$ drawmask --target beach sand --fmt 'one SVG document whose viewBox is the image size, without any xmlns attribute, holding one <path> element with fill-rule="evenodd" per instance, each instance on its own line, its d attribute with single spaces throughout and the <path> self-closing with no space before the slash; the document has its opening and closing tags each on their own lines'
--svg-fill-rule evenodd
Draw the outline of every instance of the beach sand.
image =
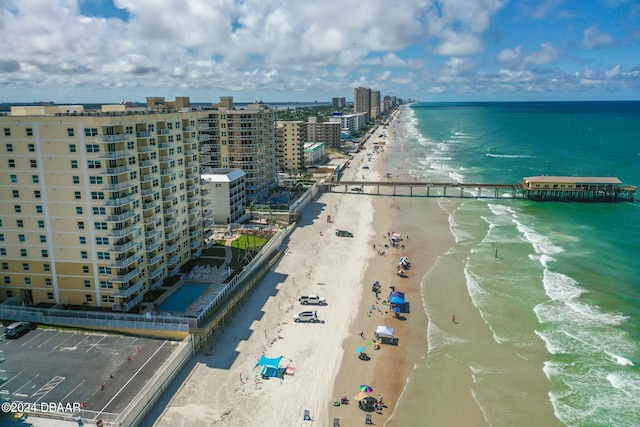
<svg viewBox="0 0 640 427">
<path fill-rule="evenodd" d="M 382 425 L 391 414 L 405 386 L 408 375 L 426 352 L 427 319 L 421 298 L 420 280 L 440 255 L 448 250 L 453 243 L 445 214 L 434 199 L 393 197 L 351 193 L 325 193 L 305 209 L 300 221 L 287 242 L 284 255 L 236 315 L 230 325 L 206 354 L 198 354 L 182 376 L 185 380 L 154 423 L 158 426 L 223 425 L 228 426 L 327 426 L 338 417 L 342 426 L 364 423 L 366 413 L 359 409 L 354 397 L 362 384 L 371 385 L 373 397 L 383 394 L 386 407 L 372 415 L 374 424 Z M 350 180 L 364 173 L 367 180 L 380 180 L 386 169 L 385 158 L 400 147 L 394 146 L 392 135 L 388 135 L 385 153 L 374 156 L 373 167 L 365 172 L 359 169 L 371 144 L 377 137 L 376 133 L 368 142 L 368 148 L 355 156 L 343 179 Z M 271 357 L 284 356 L 283 362 L 295 368 L 295 373 L 282 379 L 261 379 L 255 365 L 262 354 Z M 390 291 L 389 285 L 404 293 L 411 309 L 402 319 L 393 319 L 387 305 L 381 304 Z M 398 345 L 382 344 L 379 351 L 368 345 L 378 324 L 394 327 Z M 323 324 L 294 323 L 291 316 L 304 310 L 316 310 Z M 319 294 L 328 300 L 326 307 L 303 306 L 296 300 L 302 294 Z M 396 268 L 400 256 L 408 256 L 412 262 L 408 278 L 396 277 Z M 405 248 L 384 248 L 387 233 L 394 231 L 402 235 Z M 355 349 L 366 345 L 371 361 L 359 361 Z M 350 405 L 332 406 L 344 391 L 352 401 Z M 370 288 L 376 279 L 382 286 L 379 301 Z M 354 232 L 353 238 L 335 236 L 337 228 Z M 420 204 L 420 209 L 401 209 L 412 204 Z M 312 420 L 303 420 L 305 410 L 309 411 Z M 327 223 L 326 216 L 331 215 L 333 222 Z M 384 250 L 386 255 L 378 255 L 378 249 Z M 365 340 L 358 335 L 364 331 Z"/>
</svg>

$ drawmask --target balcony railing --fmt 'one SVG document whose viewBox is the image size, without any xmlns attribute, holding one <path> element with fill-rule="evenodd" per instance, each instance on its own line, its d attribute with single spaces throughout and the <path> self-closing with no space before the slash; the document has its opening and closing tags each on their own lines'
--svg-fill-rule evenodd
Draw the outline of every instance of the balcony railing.
<svg viewBox="0 0 640 427">
<path fill-rule="evenodd" d="M 122 166 L 113 168 L 106 168 L 102 169 L 102 174 L 109 175 L 118 175 L 132 171 L 132 167 L 128 165 L 124 165 L 126 166 Z"/>
<path fill-rule="evenodd" d="M 142 271 L 140 267 L 137 267 L 128 273 L 124 275 L 118 275 L 112 276 L 111 281 L 114 282 L 127 282 L 133 279 L 139 275 Z"/>
<path fill-rule="evenodd" d="M 128 311 L 132 308 L 136 306 L 138 304 L 143 300 L 144 294 L 141 293 L 141 294 L 137 296 L 137 297 L 130 301 L 121 305 L 121 306 L 124 311 Z"/>
<path fill-rule="evenodd" d="M 135 199 L 136 201 L 136 195 L 132 194 L 124 197 L 109 199 L 104 202 L 105 207 L 106 206 L 115 207 L 120 207 L 129 203 L 132 203 Z"/>
<path fill-rule="evenodd" d="M 118 298 L 126 298 L 130 296 L 143 288 L 146 281 L 145 279 L 141 279 L 133 285 L 125 289 L 121 289 L 112 291 L 111 296 Z"/>
<path fill-rule="evenodd" d="M 135 232 L 141 232 L 141 230 L 139 226 L 135 224 L 130 226 L 123 229 L 110 229 L 109 232 L 108 236 L 111 237 L 124 237 Z"/>
<path fill-rule="evenodd" d="M 114 142 L 125 141 L 131 139 L 131 135 L 127 134 L 120 134 L 116 135 L 101 135 L 99 139 L 103 142 Z"/>
</svg>

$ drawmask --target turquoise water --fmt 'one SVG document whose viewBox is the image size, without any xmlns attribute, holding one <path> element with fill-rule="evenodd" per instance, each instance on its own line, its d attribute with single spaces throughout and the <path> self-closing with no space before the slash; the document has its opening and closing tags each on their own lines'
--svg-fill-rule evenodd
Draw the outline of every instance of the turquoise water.
<svg viewBox="0 0 640 427">
<path fill-rule="evenodd" d="M 611 204 L 536 202 L 503 198 L 456 201 L 449 219 L 457 244 L 453 252 L 464 252 L 467 287 L 474 303 L 493 334 L 494 340 L 509 351 L 523 356 L 543 354 L 542 369 L 550 385 L 549 398 L 557 418 L 566 425 L 587 426 L 634 426 L 640 424 L 640 259 L 640 202 Z M 414 175 L 434 181 L 485 183 L 519 183 L 525 175 L 614 176 L 629 184 L 640 186 L 640 102 L 558 102 L 541 103 L 416 104 L 402 112 L 397 138 L 403 145 L 403 159 L 396 166 L 410 169 Z M 476 398 L 490 425 L 501 425 L 500 418 L 487 403 L 490 399 L 478 389 Z M 475 380 L 482 384 L 483 367 L 474 366 Z M 511 261 L 496 268 L 496 259 L 505 256 Z M 431 348 L 440 344 L 429 336 Z M 500 383 L 500 377 L 492 374 L 492 381 Z"/>
<path fill-rule="evenodd" d="M 158 310 L 168 312 L 183 312 L 205 292 L 210 286 L 210 284 L 200 283 L 185 283 L 159 305 Z"/>
</svg>

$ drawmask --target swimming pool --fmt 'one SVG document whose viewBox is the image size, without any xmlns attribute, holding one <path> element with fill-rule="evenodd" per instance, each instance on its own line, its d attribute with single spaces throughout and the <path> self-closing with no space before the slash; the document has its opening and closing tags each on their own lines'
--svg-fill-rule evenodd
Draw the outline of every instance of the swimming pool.
<svg viewBox="0 0 640 427">
<path fill-rule="evenodd" d="M 183 312 L 195 301 L 209 288 L 210 284 L 200 283 L 185 283 L 179 288 L 165 299 L 158 307 L 158 311 L 175 312 Z"/>
</svg>

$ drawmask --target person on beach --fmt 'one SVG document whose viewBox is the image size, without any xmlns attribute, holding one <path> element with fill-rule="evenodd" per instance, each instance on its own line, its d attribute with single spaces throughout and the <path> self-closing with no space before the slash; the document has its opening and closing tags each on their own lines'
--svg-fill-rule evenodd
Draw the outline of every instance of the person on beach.
<svg viewBox="0 0 640 427">
<path fill-rule="evenodd" d="M 452 322 L 455 323 L 456 323 L 455 315 L 456 314 L 452 315 Z"/>
<path fill-rule="evenodd" d="M 359 334 L 359 336 L 363 339 L 365 338 L 364 334 L 365 333 L 361 331 Z"/>
</svg>

